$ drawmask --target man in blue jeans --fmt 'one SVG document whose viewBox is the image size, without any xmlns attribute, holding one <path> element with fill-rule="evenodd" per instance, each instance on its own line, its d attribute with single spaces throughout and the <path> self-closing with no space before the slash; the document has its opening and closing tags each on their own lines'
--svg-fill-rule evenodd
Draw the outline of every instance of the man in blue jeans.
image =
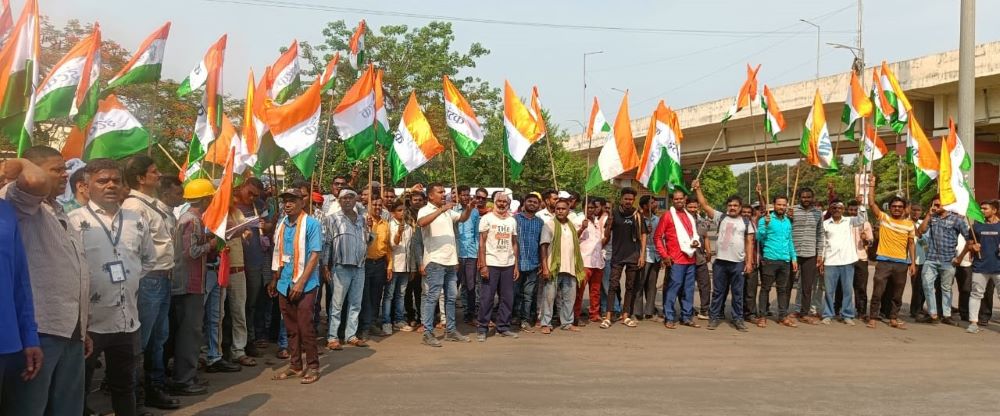
<svg viewBox="0 0 1000 416">
<path fill-rule="evenodd" d="M 455 224 L 467 221 L 471 214 L 470 204 L 465 205 L 461 214 L 454 211 L 455 201 L 445 201 L 445 187 L 438 182 L 428 186 L 428 204 L 419 210 L 416 223 L 421 229 L 423 244 L 423 265 L 426 273 L 421 315 L 424 327 L 423 344 L 434 347 L 441 347 L 441 342 L 433 335 L 435 308 L 439 297 L 443 289 L 445 300 L 445 315 L 446 327 L 445 340 L 457 342 L 470 342 L 469 338 L 460 333 L 456 328 L 455 309 L 455 301 L 457 294 L 457 280 L 456 267 L 458 263 L 455 234 Z"/>
<path fill-rule="evenodd" d="M 825 277 L 825 302 L 821 324 L 829 325 L 838 312 L 834 310 L 836 293 L 839 283 L 843 299 L 840 314 L 847 325 L 854 326 L 855 304 L 853 298 L 854 264 L 858 261 L 857 248 L 854 236 L 858 227 L 864 223 L 866 219 L 860 216 L 852 217 L 844 217 L 845 204 L 838 200 L 832 200 L 828 209 L 832 217 L 822 222 L 825 234 L 824 243 L 817 254 L 822 255 L 824 262 L 819 265 L 819 273 Z"/>
<path fill-rule="evenodd" d="M 955 275 L 955 267 L 960 261 L 957 251 L 957 239 L 960 234 L 968 241 L 972 240 L 965 218 L 951 213 L 943 208 L 939 196 L 935 196 L 925 218 L 916 232 L 918 238 L 927 235 L 929 246 L 926 253 L 926 259 L 922 272 L 922 281 L 925 294 L 934 294 L 934 281 L 940 277 L 942 297 L 940 316 L 934 296 L 926 296 L 928 307 L 929 316 L 920 322 L 935 324 L 939 322 L 948 325 L 957 325 L 951 318 L 952 298 L 952 288 Z"/>
<path fill-rule="evenodd" d="M 669 280 L 663 295 L 664 325 L 666 329 L 675 329 L 678 321 L 674 305 L 680 296 L 681 310 L 680 321 L 682 325 L 696 328 L 701 326 L 692 320 L 696 262 L 696 250 L 702 245 L 696 227 L 695 218 L 686 210 L 687 198 L 683 191 L 675 190 L 672 194 L 672 207 L 663 214 L 654 236 L 656 246 L 665 267 L 669 268 Z"/>
<path fill-rule="evenodd" d="M 704 196 L 700 187 L 700 183 L 697 179 L 691 184 L 700 205 L 711 220 L 717 231 L 716 253 L 712 268 L 713 276 L 713 289 L 710 308 L 709 330 L 716 330 L 724 316 L 726 298 L 730 291 L 732 295 L 732 324 L 740 332 L 747 332 L 743 317 L 745 276 L 752 272 L 752 266 L 747 258 L 747 253 L 754 253 L 754 230 L 749 220 L 741 217 L 742 200 L 738 195 L 727 198 L 725 214 L 713 209 Z"/>
<path fill-rule="evenodd" d="M 541 197 L 536 193 L 525 195 L 523 204 L 519 213 L 514 216 L 517 223 L 517 233 L 519 237 L 518 254 L 518 266 L 520 277 L 515 283 L 514 292 L 514 321 L 520 321 L 521 330 L 530 331 L 533 323 L 536 319 L 536 288 L 540 267 L 540 235 L 544 223 L 542 219 L 535 215 L 541 203 Z"/>
<path fill-rule="evenodd" d="M 346 188 L 341 190 L 338 201 L 342 209 L 325 218 L 324 223 L 326 235 L 321 258 L 323 277 L 332 282 L 332 304 L 329 308 L 328 321 L 327 348 L 334 350 L 342 350 L 342 345 L 337 333 L 342 319 L 342 311 L 346 310 L 344 341 L 356 347 L 368 347 L 366 341 L 357 336 L 365 282 L 365 268 L 369 234 L 363 214 L 357 212 L 356 206 L 357 194 L 353 189 Z"/>
</svg>

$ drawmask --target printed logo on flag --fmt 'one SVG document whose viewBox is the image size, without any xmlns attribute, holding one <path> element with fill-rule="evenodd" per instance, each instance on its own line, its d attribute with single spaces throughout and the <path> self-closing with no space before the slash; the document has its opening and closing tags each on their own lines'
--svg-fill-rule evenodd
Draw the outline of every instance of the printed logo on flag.
<svg viewBox="0 0 1000 416">
<path fill-rule="evenodd" d="M 446 119 L 450 122 L 457 124 L 465 124 L 466 122 L 464 118 L 459 114 L 453 111 L 449 108 L 446 108 Z"/>
</svg>

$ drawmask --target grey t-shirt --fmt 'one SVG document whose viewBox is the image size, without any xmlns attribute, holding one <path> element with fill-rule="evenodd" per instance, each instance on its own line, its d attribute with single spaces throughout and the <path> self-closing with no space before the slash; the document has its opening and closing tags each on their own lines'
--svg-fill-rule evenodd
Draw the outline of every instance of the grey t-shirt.
<svg viewBox="0 0 1000 416">
<path fill-rule="evenodd" d="M 746 235 L 755 233 L 753 228 L 743 217 L 730 217 L 719 211 L 715 211 L 713 221 L 716 226 L 718 231 L 716 247 L 716 258 L 721 260 L 733 262 L 743 262 L 746 256 L 745 247 Z"/>
</svg>

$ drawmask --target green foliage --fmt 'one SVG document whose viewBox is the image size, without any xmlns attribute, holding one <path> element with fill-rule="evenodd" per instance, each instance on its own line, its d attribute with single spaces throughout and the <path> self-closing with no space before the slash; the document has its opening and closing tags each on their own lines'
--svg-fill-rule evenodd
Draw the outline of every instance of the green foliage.
<svg viewBox="0 0 1000 416">
<path fill-rule="evenodd" d="M 707 167 L 702 174 L 700 180 L 702 191 L 708 201 L 713 207 L 720 208 L 724 206 L 724 203 L 730 196 L 738 194 L 737 179 L 729 167 L 723 165 Z"/>
</svg>

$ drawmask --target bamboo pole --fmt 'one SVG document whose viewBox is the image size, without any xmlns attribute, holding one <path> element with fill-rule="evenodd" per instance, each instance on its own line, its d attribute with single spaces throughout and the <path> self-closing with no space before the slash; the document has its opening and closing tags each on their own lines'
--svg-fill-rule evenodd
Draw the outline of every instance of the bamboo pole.
<svg viewBox="0 0 1000 416">
<path fill-rule="evenodd" d="M 323 185 L 323 178 L 325 171 L 325 165 L 327 157 L 328 146 L 329 142 L 329 135 L 331 126 L 333 123 L 332 118 L 328 119 L 324 134 L 322 139 L 323 141 L 323 145 L 322 158 L 320 162 L 320 166 L 319 183 L 321 189 Z M 331 92 L 329 104 L 329 107 L 331 110 L 335 103 L 334 96 Z"/>
<path fill-rule="evenodd" d="M 553 186 L 554 189 L 559 190 L 556 177 L 556 172 L 555 168 L 551 142 L 552 140 L 552 136 L 545 138 L 547 146 L 552 176 Z"/>
<path fill-rule="evenodd" d="M 796 165 L 796 172 L 793 189 L 792 194 L 792 199 L 790 205 L 794 206 L 797 196 L 798 187 L 799 179 L 801 168 L 801 157 Z"/>
<path fill-rule="evenodd" d="M 457 175 L 457 171 L 456 152 L 455 143 L 453 142 L 451 146 L 451 152 L 452 172 L 454 188 L 457 192 L 458 184 Z"/>
<path fill-rule="evenodd" d="M 179 171 L 183 173 L 184 169 L 177 162 L 172 156 L 159 142 L 155 142 L 156 146 L 161 150 L 174 165 Z"/>
<path fill-rule="evenodd" d="M 725 128 L 724 123 L 716 139 L 705 158 L 703 161 L 695 179 L 698 180 L 702 174 L 709 159 L 720 140 L 725 132 Z M 589 172 L 589 166 L 588 169 Z"/>
</svg>

